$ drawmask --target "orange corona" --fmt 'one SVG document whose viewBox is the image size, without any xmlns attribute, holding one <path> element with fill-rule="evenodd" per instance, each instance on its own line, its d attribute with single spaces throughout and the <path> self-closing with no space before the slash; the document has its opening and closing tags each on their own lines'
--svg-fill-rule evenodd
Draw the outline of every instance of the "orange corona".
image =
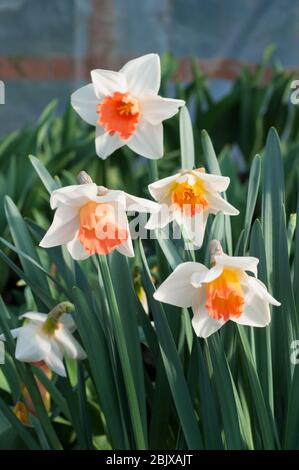
<svg viewBox="0 0 299 470">
<path fill-rule="evenodd" d="M 115 210 L 111 204 L 105 203 L 98 203 L 91 201 L 80 208 L 80 226 L 78 238 L 84 247 L 85 251 L 90 255 L 95 253 L 100 254 L 106 254 L 112 251 L 117 246 L 125 242 L 128 238 L 128 231 L 117 224 Z"/>
<path fill-rule="evenodd" d="M 171 196 L 171 200 L 173 204 L 177 205 L 182 212 L 186 215 L 193 216 L 198 212 L 206 210 L 208 207 L 208 201 L 205 195 L 204 187 L 202 182 L 198 180 L 194 185 L 191 185 L 187 182 L 180 183 L 176 183 L 172 191 Z"/>
<path fill-rule="evenodd" d="M 125 140 L 132 136 L 141 117 L 140 108 L 138 100 L 128 93 L 115 92 L 112 96 L 108 96 L 103 99 L 101 103 L 97 105 L 97 112 L 99 117 L 97 123 L 98 124 L 104 126 L 105 130 L 111 134 L 118 133 L 121 139 Z"/>
<path fill-rule="evenodd" d="M 225 268 L 220 276 L 214 280 L 206 284 L 206 307 L 211 317 L 218 320 L 228 320 L 232 317 L 239 317 L 243 313 L 245 300 L 243 292 L 241 287 L 239 273 L 235 270 Z"/>
</svg>

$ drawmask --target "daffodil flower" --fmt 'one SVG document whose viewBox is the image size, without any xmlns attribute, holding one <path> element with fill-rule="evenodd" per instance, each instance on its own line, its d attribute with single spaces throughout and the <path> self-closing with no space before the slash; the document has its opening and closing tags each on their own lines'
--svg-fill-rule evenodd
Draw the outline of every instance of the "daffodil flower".
<svg viewBox="0 0 299 470">
<path fill-rule="evenodd" d="M 128 222 L 127 211 L 142 212 L 150 212 L 158 210 L 157 203 L 143 198 L 139 198 L 117 190 L 110 190 L 102 186 L 98 187 L 95 183 L 88 183 L 69 186 L 53 191 L 50 200 L 51 208 L 56 210 L 52 224 L 41 241 L 40 246 L 46 248 L 62 245 L 66 245 L 74 260 L 83 260 L 96 253 L 101 255 L 109 253 L 115 249 L 122 254 L 128 256 L 134 256 L 134 252 Z"/>
<path fill-rule="evenodd" d="M 72 94 L 71 103 L 76 112 L 88 123 L 96 127 L 96 134 L 95 145 L 98 156 L 105 159 L 116 150 L 125 145 L 137 153 L 151 159 L 157 159 L 163 157 L 163 129 L 162 122 L 176 114 L 180 106 L 184 105 L 184 101 L 173 99 L 163 98 L 158 95 L 161 77 L 159 56 L 155 54 L 149 54 L 130 61 L 118 71 L 113 71 L 98 69 L 91 71 L 92 83 L 81 88 Z"/>
<path fill-rule="evenodd" d="M 207 174 L 203 167 L 196 170 L 183 170 L 172 176 L 164 178 L 153 183 L 148 186 L 149 191 L 152 196 L 160 205 L 160 210 L 152 214 L 145 228 L 150 229 L 162 228 L 174 220 L 182 227 L 187 237 L 196 247 L 200 248 L 203 242 L 206 224 L 209 214 L 216 214 L 221 211 L 227 215 L 238 215 L 239 211 L 221 197 L 220 193 L 226 190 L 229 185 L 230 178 L 211 174 Z"/>
<path fill-rule="evenodd" d="M 269 303 L 279 307 L 280 303 L 269 294 L 266 287 L 257 277 L 257 267 L 259 260 L 253 257 L 234 257 L 224 254 L 218 242 L 213 241 L 211 246 L 217 247 L 212 257 L 213 265 L 211 269 L 197 262 L 188 262 L 180 264 L 174 271 L 161 285 L 153 295 L 156 300 L 184 308 L 192 307 L 193 313 L 192 325 L 197 336 L 206 338 L 222 327 L 226 322 L 230 320 L 242 325 L 257 327 L 264 327 L 271 322 Z M 254 275 L 247 275 L 248 271 Z"/>
<path fill-rule="evenodd" d="M 67 310 L 63 304 L 59 305 L 48 314 L 33 312 L 27 312 L 19 318 L 26 320 L 22 326 L 11 331 L 12 336 L 17 339 L 16 344 L 15 356 L 18 361 L 29 363 L 34 363 L 42 361 L 52 370 L 59 375 L 65 377 L 66 371 L 63 362 L 63 358 L 65 354 L 72 359 L 86 359 L 86 353 L 72 334 L 76 328 L 75 324 L 70 314 L 62 313 Z"/>
</svg>

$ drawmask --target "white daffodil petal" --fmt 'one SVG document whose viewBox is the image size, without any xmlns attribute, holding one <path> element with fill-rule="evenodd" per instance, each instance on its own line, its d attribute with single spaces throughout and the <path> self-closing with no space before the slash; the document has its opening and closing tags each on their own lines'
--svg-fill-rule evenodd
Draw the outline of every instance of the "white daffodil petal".
<svg viewBox="0 0 299 470">
<path fill-rule="evenodd" d="M 205 194 L 208 201 L 209 207 L 209 212 L 213 214 L 217 214 L 220 210 L 221 211 L 226 215 L 231 215 L 231 216 L 240 214 L 239 213 L 239 211 L 225 200 L 217 193 L 212 193 L 207 191 Z"/>
<path fill-rule="evenodd" d="M 67 248 L 70 254 L 74 260 L 83 260 L 87 259 L 90 255 L 85 251 L 84 247 L 80 242 L 78 239 L 78 234 L 77 232 L 73 240 L 67 243 Z"/>
<path fill-rule="evenodd" d="M 131 150 L 140 155 L 150 159 L 160 159 L 163 155 L 163 128 L 162 123 L 154 126 L 146 121 L 141 121 L 137 127 L 135 132 L 133 136 L 128 140 L 127 144 Z"/>
<path fill-rule="evenodd" d="M 266 287 L 260 280 L 250 276 L 246 276 L 246 280 L 248 287 L 252 289 L 261 299 L 275 306 L 279 306 L 282 304 L 281 303 L 271 296 Z"/>
<path fill-rule="evenodd" d="M 116 247 L 116 251 L 117 251 L 121 254 L 128 257 L 134 257 L 134 250 L 132 242 L 131 236 L 129 235 L 128 239 L 123 243 L 119 245 Z"/>
<path fill-rule="evenodd" d="M 18 337 L 20 332 L 21 331 L 23 327 L 20 327 L 10 330 L 10 332 L 12 336 L 14 339 Z M 0 336 L 0 340 L 2 341 L 6 341 L 6 338 L 4 334 L 1 334 Z"/>
<path fill-rule="evenodd" d="M 89 184 L 75 185 L 67 186 L 56 190 L 52 192 L 50 200 L 50 204 L 52 209 L 65 205 L 75 207 L 80 207 L 89 201 L 95 198 L 97 194 L 97 185 L 94 183 L 87 183 Z"/>
<path fill-rule="evenodd" d="M 210 269 L 208 271 L 204 277 L 202 281 L 203 283 L 207 283 L 211 282 L 216 279 L 222 274 L 223 270 L 223 266 L 219 264 L 217 264 Z"/>
<path fill-rule="evenodd" d="M 206 308 L 205 307 L 206 298 L 205 291 L 204 287 L 198 290 L 196 294 L 193 298 L 192 308 L 194 315 L 192 321 L 192 325 L 197 336 L 200 337 L 206 338 L 221 328 L 226 322 L 222 320 L 217 320 L 210 317 Z"/>
<path fill-rule="evenodd" d="M 95 126 L 98 119 L 98 115 L 96 111 L 99 100 L 95 94 L 93 84 L 89 84 L 82 87 L 76 91 L 71 95 L 71 104 L 74 109 L 84 121 L 91 125 Z"/>
<path fill-rule="evenodd" d="M 53 338 L 51 341 L 51 348 L 44 360 L 48 367 L 57 374 L 63 377 L 67 376 L 65 368 L 63 362 L 63 354 L 62 350 Z"/>
<path fill-rule="evenodd" d="M 84 359 L 87 357 L 85 352 L 81 346 L 78 342 L 66 328 L 62 327 L 59 327 L 55 332 L 55 338 L 60 344 L 63 348 L 68 356 L 73 359 Z"/>
<path fill-rule="evenodd" d="M 75 331 L 76 329 L 76 325 L 73 319 L 71 314 L 66 313 L 62 315 L 59 321 L 64 327 L 68 329 L 71 333 Z"/>
<path fill-rule="evenodd" d="M 124 208 L 126 199 L 124 191 L 118 190 L 108 190 L 105 194 L 101 196 L 97 196 L 95 199 L 95 202 L 100 203 L 111 203 L 111 204 L 115 203 L 119 203 L 123 205 Z"/>
<path fill-rule="evenodd" d="M 95 142 L 96 152 L 99 157 L 104 160 L 109 156 L 115 151 L 125 145 L 126 145 L 126 140 L 122 140 L 116 131 L 113 135 L 105 132 L 103 128 L 98 126 L 96 129 L 96 137 Z"/>
<path fill-rule="evenodd" d="M 245 303 L 244 310 L 240 317 L 230 317 L 230 319 L 236 323 L 249 326 L 256 327 L 263 327 L 269 324 L 271 320 L 269 305 L 265 300 L 263 300 L 257 295 L 249 289 L 245 296 Z"/>
<path fill-rule="evenodd" d="M 196 175 L 196 177 L 205 183 L 205 187 L 212 192 L 222 192 L 226 191 L 230 183 L 230 179 L 231 178 L 218 175 L 211 174 L 203 172 L 197 170 L 193 170 L 192 173 Z"/>
<path fill-rule="evenodd" d="M 23 326 L 18 335 L 16 346 L 15 356 L 17 360 L 24 362 L 38 362 L 44 359 L 50 350 L 50 344 L 46 336 L 40 333 L 39 327 L 33 324 L 29 324 L 24 326 Z"/>
<path fill-rule="evenodd" d="M 161 199 L 164 199 L 166 195 L 170 193 L 173 186 L 176 182 L 180 175 L 179 173 L 172 176 L 161 179 L 155 182 L 150 184 L 148 187 L 148 189 L 152 197 L 157 201 L 161 202 Z"/>
<path fill-rule="evenodd" d="M 184 236 L 187 240 L 192 242 L 197 248 L 201 247 L 203 242 L 206 225 L 208 217 L 208 212 L 202 211 L 198 213 L 191 217 L 184 214 L 179 210 L 175 210 L 175 219 L 180 226 L 183 231 Z"/>
<path fill-rule="evenodd" d="M 157 94 L 159 90 L 161 78 L 160 65 L 160 57 L 156 54 L 148 54 L 132 60 L 123 66 L 120 72 L 124 74 L 127 80 L 128 89 L 132 95 L 137 97 L 144 93 L 152 93 Z"/>
<path fill-rule="evenodd" d="M 95 94 L 99 100 L 102 100 L 104 97 L 113 95 L 114 92 L 119 92 L 123 93 L 128 91 L 127 82 L 125 76 L 120 72 L 101 69 L 96 69 L 91 71 L 91 76 Z"/>
<path fill-rule="evenodd" d="M 26 312 L 19 317 L 22 319 L 28 319 L 35 323 L 37 323 L 41 324 L 45 322 L 47 318 L 47 314 L 35 312 Z"/>
<path fill-rule="evenodd" d="M 142 115 L 145 120 L 154 125 L 156 125 L 167 119 L 168 119 L 178 113 L 179 107 L 183 106 L 186 103 L 182 100 L 166 98 L 152 94 L 145 94 L 140 97 L 140 102 L 142 110 Z"/>
<path fill-rule="evenodd" d="M 167 225 L 174 220 L 175 215 L 171 208 L 166 205 L 161 205 L 159 211 L 151 214 L 151 215 L 148 221 L 145 226 L 146 230 L 151 230 L 159 228 L 163 228 Z"/>
<path fill-rule="evenodd" d="M 192 303 L 192 299 L 197 290 L 191 283 L 191 278 L 194 273 L 203 273 L 208 269 L 200 263 L 192 262 L 187 262 L 179 265 L 174 271 L 160 286 L 156 291 L 154 295 L 154 298 L 159 301 L 180 307 L 190 307 Z"/>
<path fill-rule="evenodd" d="M 126 211 L 131 211 L 143 213 L 151 213 L 158 212 L 159 208 L 159 205 L 155 202 L 147 199 L 134 196 L 124 192 L 125 196 Z"/>
<path fill-rule="evenodd" d="M 70 206 L 62 206 L 57 208 L 54 217 L 53 221 L 50 227 L 41 241 L 39 245 L 44 248 L 54 247 L 56 246 L 63 245 L 72 240 L 79 227 L 79 214 L 78 209 Z"/>
<path fill-rule="evenodd" d="M 256 277 L 257 273 L 257 266 L 259 262 L 258 258 L 252 257 L 248 257 L 244 256 L 240 257 L 234 256 L 229 256 L 224 254 L 222 255 L 215 255 L 215 261 L 216 265 L 217 265 L 225 267 L 230 267 L 242 270 L 252 272 Z"/>
</svg>

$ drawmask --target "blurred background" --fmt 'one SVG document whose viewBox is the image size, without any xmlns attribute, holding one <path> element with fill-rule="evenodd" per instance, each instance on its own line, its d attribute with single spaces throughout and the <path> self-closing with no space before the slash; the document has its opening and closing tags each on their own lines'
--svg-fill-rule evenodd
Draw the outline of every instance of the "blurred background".
<svg viewBox="0 0 299 470">
<path fill-rule="evenodd" d="M 299 68 L 298 48 L 299 40 L 299 0 L 287 0 L 185 0 L 54 0 L 50 2 L 38 0 L 0 0 L 0 78 L 5 84 L 5 106 L 0 105 L 0 135 L 35 122 L 43 109 L 52 99 L 58 98 L 59 110 L 64 109 L 69 100 L 70 93 L 83 83 L 89 80 L 89 71 L 93 68 L 118 68 L 128 59 L 150 52 L 171 52 L 178 62 L 175 72 L 176 76 L 187 82 L 192 78 L 192 58 L 198 61 L 201 71 L 209 80 L 209 90 L 216 99 L 227 93 L 245 63 L 252 70 L 260 63 L 264 50 L 270 45 L 275 45 L 275 51 L 268 64 L 269 69 L 275 63 L 291 71 Z"/>
</svg>

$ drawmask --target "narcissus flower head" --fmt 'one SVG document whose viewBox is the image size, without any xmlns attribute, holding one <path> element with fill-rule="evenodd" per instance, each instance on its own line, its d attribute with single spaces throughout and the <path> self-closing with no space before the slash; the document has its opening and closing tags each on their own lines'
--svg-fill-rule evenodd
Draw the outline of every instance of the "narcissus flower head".
<svg viewBox="0 0 299 470">
<path fill-rule="evenodd" d="M 188 239 L 191 240 L 196 247 L 200 248 L 203 241 L 206 224 L 209 214 L 216 214 L 220 211 L 227 215 L 238 215 L 239 211 L 222 198 L 220 193 L 226 190 L 229 184 L 230 178 L 211 174 L 207 174 L 203 168 L 195 170 L 183 170 L 172 176 L 157 181 L 149 185 L 148 189 L 153 198 L 160 203 L 160 211 L 152 214 L 146 226 L 149 229 L 163 228 L 169 223 L 174 220 L 183 227 Z"/>
<path fill-rule="evenodd" d="M 71 99 L 72 106 L 87 123 L 96 126 L 96 151 L 99 157 L 106 159 L 109 155 L 122 146 L 127 145 L 135 152 L 150 159 L 155 159 L 163 157 L 163 129 L 162 122 L 176 114 L 179 108 L 184 105 L 184 101 L 180 100 L 163 98 L 158 95 L 160 84 L 160 60 L 158 54 L 149 54 L 130 61 L 117 72 L 108 70 L 96 69 L 91 72 L 92 83 L 81 88 L 72 94 Z"/>
<path fill-rule="evenodd" d="M 83 260 L 96 253 L 100 255 L 107 254 L 115 249 L 125 256 L 134 256 L 134 252 L 128 222 L 127 211 L 142 212 L 155 212 L 158 208 L 155 202 L 133 196 L 121 191 L 108 189 L 91 182 L 83 184 L 69 186 L 53 191 L 50 201 L 51 207 L 56 210 L 52 224 L 39 245 L 46 248 L 62 245 L 66 245 L 72 257 L 76 260 Z"/>
<path fill-rule="evenodd" d="M 56 307 L 48 314 L 33 312 L 28 312 L 19 317 L 25 320 L 24 325 L 11 331 L 13 337 L 17 339 L 16 344 L 15 356 L 18 361 L 29 363 L 38 363 L 41 361 L 47 365 L 49 369 L 61 376 L 66 376 L 66 371 L 63 362 L 63 358 L 65 354 L 72 359 L 86 359 L 86 353 L 72 334 L 75 331 L 76 327 L 71 315 L 63 312 L 68 311 L 69 304 L 64 302 Z"/>
<path fill-rule="evenodd" d="M 161 285 L 153 295 L 156 300 L 180 307 L 192 307 L 194 316 L 192 322 L 193 327 L 197 335 L 205 338 L 209 336 L 230 320 L 242 325 L 261 327 L 267 326 L 271 322 L 269 303 L 279 307 L 280 303 L 269 294 L 265 286 L 257 277 L 257 271 L 258 259 L 253 257 L 232 257 L 223 253 L 219 242 L 213 241 L 211 246 L 213 250 L 212 257 L 213 266 L 209 269 L 200 263 L 188 262 L 180 264 L 174 271 Z"/>
</svg>

